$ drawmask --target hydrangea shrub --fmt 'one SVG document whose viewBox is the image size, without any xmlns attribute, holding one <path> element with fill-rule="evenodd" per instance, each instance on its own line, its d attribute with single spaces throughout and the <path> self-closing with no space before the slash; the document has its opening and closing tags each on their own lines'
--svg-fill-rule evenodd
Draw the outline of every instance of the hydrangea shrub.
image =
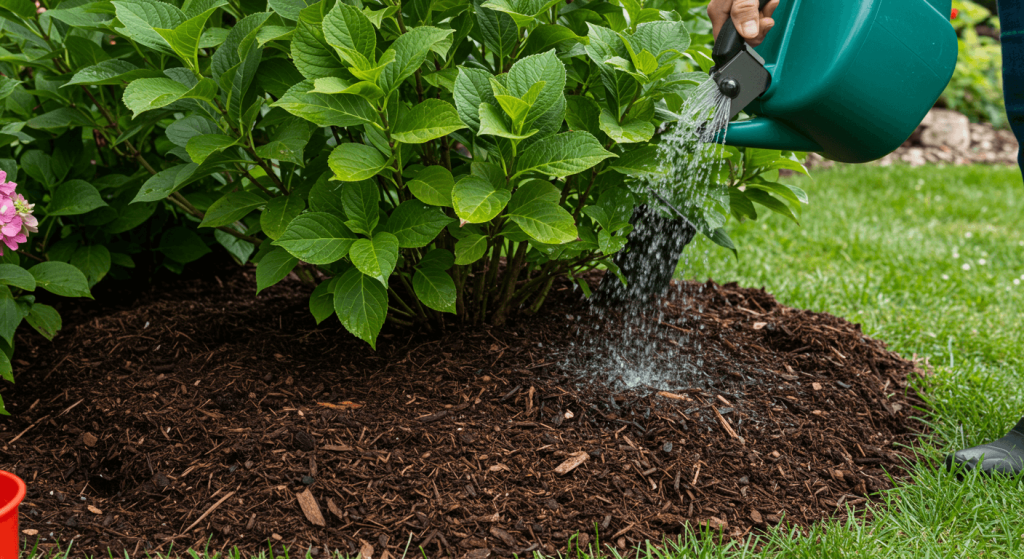
<svg viewBox="0 0 1024 559">
<path fill-rule="evenodd" d="M 38 224 L 45 233 L 34 253 L 49 262 L 70 262 L 93 283 L 108 275 L 126 275 L 140 258 L 177 271 L 212 250 L 225 251 L 240 263 L 256 262 L 257 293 L 293 273 L 313 287 L 309 309 L 319 322 L 336 315 L 347 330 L 373 346 L 385 322 L 434 328 L 446 321 L 501 324 L 516 310 L 538 311 L 556 278 L 604 266 L 624 246 L 633 209 L 649 197 L 641 183 L 664 170 L 659 166 L 658 139 L 710 67 L 710 27 L 700 2 L 681 0 L 484 0 L 377 0 L 185 0 L 43 1 L 41 14 L 30 0 L 0 0 L 0 14 L 6 19 L 0 59 L 4 153 L 17 162 L 36 201 L 47 208 Z M 702 233 L 731 248 L 723 227 L 728 217 L 757 218 L 756 205 L 793 217 L 806 198 L 801 191 L 776 183 L 779 169 L 804 170 L 792 153 L 721 148 L 721 173 L 681 194 L 678 200 Z"/>
</svg>

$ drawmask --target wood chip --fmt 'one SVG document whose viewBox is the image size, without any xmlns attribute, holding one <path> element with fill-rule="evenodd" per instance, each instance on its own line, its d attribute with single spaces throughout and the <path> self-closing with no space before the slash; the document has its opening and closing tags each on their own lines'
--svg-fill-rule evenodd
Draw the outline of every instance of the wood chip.
<svg viewBox="0 0 1024 559">
<path fill-rule="evenodd" d="M 373 546 L 368 542 L 364 540 L 360 540 L 360 546 L 358 559 L 372 559 L 373 554 L 374 550 Z"/>
<path fill-rule="evenodd" d="M 728 523 L 720 518 L 712 516 L 707 519 L 706 523 L 708 527 L 714 530 L 718 530 L 725 531 L 728 527 Z"/>
<path fill-rule="evenodd" d="M 670 393 L 670 392 L 661 391 L 656 394 L 659 396 L 671 399 L 683 401 L 692 402 L 693 400 L 685 395 L 679 394 Z"/>
<path fill-rule="evenodd" d="M 88 511 L 93 514 L 100 515 L 102 514 L 102 510 L 94 506 L 88 504 L 87 509 Z"/>
<path fill-rule="evenodd" d="M 506 531 L 501 528 L 496 526 L 492 526 L 489 531 L 491 535 L 501 540 L 507 547 L 512 548 L 515 542 L 514 538 Z"/>
<path fill-rule="evenodd" d="M 345 445 L 324 445 L 322 448 L 323 450 L 337 452 L 343 452 L 352 451 L 353 449 L 352 447 Z"/>
<path fill-rule="evenodd" d="M 506 471 L 511 471 L 511 470 L 507 465 L 499 463 L 499 464 L 494 465 L 489 467 L 489 471 L 493 472 Z"/>
<path fill-rule="evenodd" d="M 357 409 L 363 407 L 363 405 L 349 401 L 344 401 L 338 404 L 326 402 L 317 402 L 317 405 L 331 409 L 343 411 L 348 411 Z"/>
<path fill-rule="evenodd" d="M 662 322 L 659 321 L 659 324 L 687 334 L 692 334 L 692 330 L 688 330 L 668 323 Z"/>
<path fill-rule="evenodd" d="M 87 432 L 82 435 L 82 442 L 88 447 L 95 447 L 98 441 L 98 438 L 90 432 Z"/>
<path fill-rule="evenodd" d="M 750 514 L 751 520 L 756 524 L 763 524 L 764 522 L 763 518 L 759 511 L 753 509 Z"/>
<path fill-rule="evenodd" d="M 589 459 L 589 453 L 581 451 L 570 456 L 570 458 L 565 461 L 554 470 L 556 474 L 564 475 L 572 471 L 584 463 Z"/>
<path fill-rule="evenodd" d="M 335 516 L 340 520 L 343 520 L 344 513 L 334 502 L 332 498 L 328 498 L 327 502 L 328 510 Z"/>
<path fill-rule="evenodd" d="M 715 412 L 716 417 L 723 428 L 730 437 L 737 440 L 742 440 L 717 409 L 715 406 L 711 406 L 711 409 Z"/>
<path fill-rule="evenodd" d="M 428 423 L 439 420 L 445 417 L 449 413 L 448 410 L 443 410 L 436 413 L 416 418 L 417 421 L 424 423 Z"/>
<path fill-rule="evenodd" d="M 327 526 L 319 506 L 308 488 L 304 492 L 295 495 L 303 512 L 309 522 L 316 526 L 322 527 Z M 372 555 L 372 547 L 371 552 Z"/>
<path fill-rule="evenodd" d="M 45 415 L 19 433 L 12 439 L 5 444 L 10 445 L 17 441 L 23 436 L 30 430 L 43 421 L 49 417 L 49 415 Z"/>
<path fill-rule="evenodd" d="M 22 530 L 22 533 L 27 536 L 35 536 L 39 534 L 38 530 L 32 529 L 24 529 L 26 530 Z"/>
<path fill-rule="evenodd" d="M 760 330 L 766 327 L 768 323 L 764 322 L 755 322 L 753 325 L 753 329 L 756 330 Z"/>
<path fill-rule="evenodd" d="M 816 382 L 812 383 L 812 389 L 815 391 L 821 391 L 823 388 L 821 384 Z"/>
<path fill-rule="evenodd" d="M 205 511 L 201 516 L 182 532 L 182 535 L 190 531 L 212 513 L 216 508 L 233 495 L 234 495 L 235 491 L 230 491 Z"/>
</svg>

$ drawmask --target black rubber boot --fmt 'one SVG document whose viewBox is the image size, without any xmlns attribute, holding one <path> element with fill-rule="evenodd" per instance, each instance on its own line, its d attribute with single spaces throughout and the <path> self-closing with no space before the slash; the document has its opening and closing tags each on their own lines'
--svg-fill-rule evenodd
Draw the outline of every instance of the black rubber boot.
<svg viewBox="0 0 1024 559">
<path fill-rule="evenodd" d="M 964 464 L 964 471 L 971 471 L 977 469 L 988 474 L 1018 475 L 1024 468 L 1024 417 L 1010 431 L 1007 435 L 990 443 L 977 446 L 958 451 L 946 457 L 946 466 L 950 471 L 955 465 Z"/>
</svg>

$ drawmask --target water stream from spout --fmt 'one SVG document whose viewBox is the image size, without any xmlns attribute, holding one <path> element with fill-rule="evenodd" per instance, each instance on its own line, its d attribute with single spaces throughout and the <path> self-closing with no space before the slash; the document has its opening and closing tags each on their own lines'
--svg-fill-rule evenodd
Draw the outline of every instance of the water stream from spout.
<svg viewBox="0 0 1024 559">
<path fill-rule="evenodd" d="M 678 303 L 679 291 L 670 289 L 669 297 L 644 299 L 613 308 L 594 307 L 601 320 L 580 321 L 580 328 L 595 330 L 579 337 L 583 346 L 569 353 L 575 356 L 574 368 L 586 373 L 585 378 L 624 390 L 645 387 L 659 390 L 706 385 L 707 377 L 702 371 L 703 363 L 699 343 L 682 331 L 703 328 L 699 323 L 699 316 L 690 319 L 691 324 L 673 324 L 676 328 L 664 326 L 666 306 Z M 712 183 L 716 180 L 721 163 L 717 135 L 726 133 L 732 100 L 722 94 L 713 80 L 708 80 L 696 89 L 681 109 L 678 121 L 665 131 L 659 145 L 659 173 L 649 175 L 633 188 L 635 192 L 649 191 L 651 206 L 666 218 L 678 218 L 675 209 L 689 215 L 699 215 L 710 201 Z M 658 248 L 673 246 L 672 232 L 663 227 L 666 220 L 641 220 L 634 224 L 653 249 L 633 280 L 640 283 L 648 281 L 667 265 L 675 269 L 680 254 Z M 683 260 L 684 269 L 695 256 L 685 249 Z M 684 353 L 670 348 L 683 348 L 688 350 Z M 707 262 L 708 255 L 697 255 Z"/>
</svg>

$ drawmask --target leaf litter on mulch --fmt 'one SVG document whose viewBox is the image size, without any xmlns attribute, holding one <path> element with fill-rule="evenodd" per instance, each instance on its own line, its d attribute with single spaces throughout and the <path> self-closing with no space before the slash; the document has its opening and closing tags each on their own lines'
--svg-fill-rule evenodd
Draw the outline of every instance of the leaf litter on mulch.
<svg viewBox="0 0 1024 559">
<path fill-rule="evenodd" d="M 676 296 L 663 305 L 659 326 L 685 343 L 660 334 L 651 344 L 670 342 L 677 356 L 700 357 L 706 382 L 669 391 L 618 391 L 603 383 L 579 379 L 564 357 L 597 319 L 569 284 L 560 284 L 542 315 L 514 318 L 505 328 L 465 327 L 432 334 L 385 328 L 376 352 L 346 333 L 334 318 L 318 326 L 307 310 L 308 290 L 290 279 L 254 298 L 252 270 L 218 268 L 204 277 L 172 281 L 132 296 L 108 293 L 107 304 L 62 302 L 65 328 L 52 343 L 23 328 L 18 334 L 17 384 L 0 390 L 13 415 L 0 421 L 0 468 L 16 472 L 30 487 L 21 511 L 23 538 L 46 545 L 74 540 L 76 553 L 99 555 L 207 548 L 258 551 L 273 545 L 400 557 L 407 545 L 432 557 L 499 556 L 562 550 L 575 533 L 584 547 L 596 538 L 623 551 L 645 540 L 658 541 L 703 524 L 739 537 L 782 521 L 804 525 L 863 507 L 872 492 L 890 487 L 889 472 L 898 475 L 920 426 L 911 417 L 918 402 L 906 383 L 916 368 L 841 318 L 784 307 L 763 291 L 710 283 L 675 285 Z"/>
</svg>

